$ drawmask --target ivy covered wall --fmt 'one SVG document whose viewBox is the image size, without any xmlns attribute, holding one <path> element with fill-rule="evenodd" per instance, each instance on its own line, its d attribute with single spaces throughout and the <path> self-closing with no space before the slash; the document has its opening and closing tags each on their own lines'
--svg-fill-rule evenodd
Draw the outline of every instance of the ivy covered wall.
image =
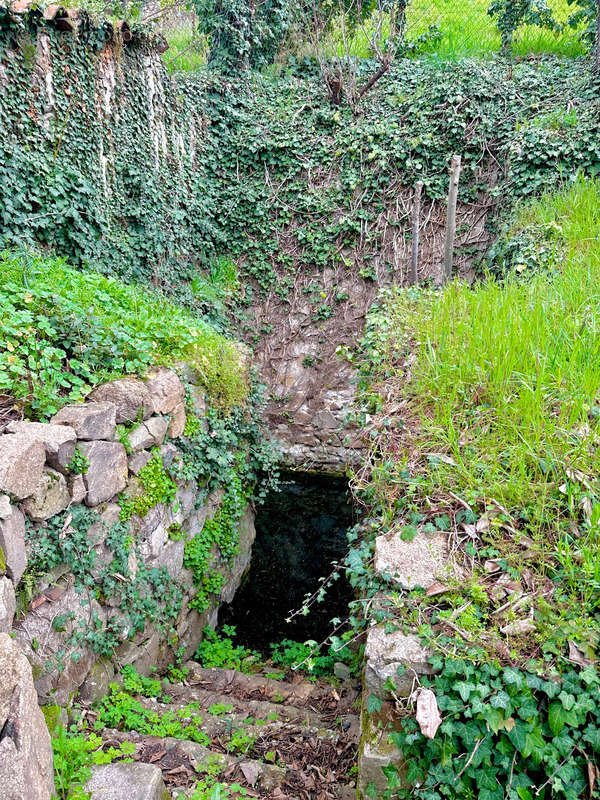
<svg viewBox="0 0 600 800">
<path fill-rule="evenodd" d="M 36 14 L 10 16 L 5 8 L 0 10 L 0 245 L 45 244 L 78 265 L 84 263 L 130 280 L 171 283 L 190 274 L 191 265 L 200 255 L 198 246 L 209 223 L 209 203 L 201 169 L 205 122 L 192 93 L 177 88 L 166 76 L 158 54 L 146 36 L 137 35 L 126 45 L 109 24 L 94 29 L 83 17 L 74 32 L 59 31 Z"/>
</svg>

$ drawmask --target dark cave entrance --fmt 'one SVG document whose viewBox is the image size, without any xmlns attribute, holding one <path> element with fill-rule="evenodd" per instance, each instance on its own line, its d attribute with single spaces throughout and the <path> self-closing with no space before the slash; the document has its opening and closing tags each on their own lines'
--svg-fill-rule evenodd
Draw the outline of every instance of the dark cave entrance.
<svg viewBox="0 0 600 800">
<path fill-rule="evenodd" d="M 318 591 L 320 580 L 332 573 L 332 562 L 341 561 L 347 552 L 347 531 L 355 523 L 355 514 L 346 480 L 308 474 L 288 473 L 282 475 L 281 491 L 270 493 L 265 502 L 256 512 L 256 535 L 250 568 L 232 603 L 220 609 L 220 623 L 236 626 L 236 642 L 270 655 L 270 643 L 289 639 L 302 642 L 309 640 L 322 641 L 332 632 L 331 620 L 337 617 L 343 620 L 348 617 L 348 603 L 354 599 L 353 590 L 343 574 L 329 585 L 324 601 L 312 605 L 309 615 L 295 615 L 290 622 L 285 622 L 291 613 L 301 608 L 306 595 Z"/>
</svg>

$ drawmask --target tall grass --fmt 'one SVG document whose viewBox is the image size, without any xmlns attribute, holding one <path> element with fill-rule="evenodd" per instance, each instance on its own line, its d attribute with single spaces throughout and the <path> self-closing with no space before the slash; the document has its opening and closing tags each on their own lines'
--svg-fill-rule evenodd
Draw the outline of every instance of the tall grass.
<svg viewBox="0 0 600 800">
<path fill-rule="evenodd" d="M 558 486 L 573 481 L 583 490 L 587 482 L 596 486 L 600 469 L 600 451 L 596 446 L 600 432 L 600 183 L 580 180 L 576 185 L 520 209 L 518 223 L 544 227 L 557 244 L 554 277 L 540 273 L 526 284 L 516 276 L 501 282 L 490 279 L 473 288 L 457 281 L 441 292 L 395 291 L 385 303 L 390 327 L 418 339 L 416 358 L 405 392 L 421 421 L 417 444 L 422 452 L 445 453 L 454 464 L 441 464 L 426 477 L 431 492 L 452 490 L 473 504 L 492 498 L 526 518 L 533 533 L 559 527 L 566 503 Z"/>
<path fill-rule="evenodd" d="M 466 56 L 480 56 L 498 52 L 501 45 L 501 37 L 493 19 L 486 13 L 491 0 L 411 0 L 407 10 L 407 41 L 413 42 L 434 27 L 439 31 L 439 35 L 423 47 L 423 52 L 435 55 L 444 59 L 453 59 Z M 581 55 L 586 51 L 578 32 L 569 27 L 560 32 L 553 32 L 534 26 L 523 26 L 516 34 L 513 49 L 514 56 L 524 56 L 532 54 L 547 53 L 571 57 Z M 350 49 L 353 55 L 365 58 L 371 55 L 369 41 L 373 24 L 366 23 L 365 30 L 359 30 L 350 43 Z M 565 23 L 573 9 L 566 0 L 550 0 L 549 4 L 558 22 Z M 332 38 L 332 47 L 340 54 L 344 51 L 340 32 L 335 32 Z M 390 33 L 384 24 L 382 32 L 383 38 Z"/>
</svg>

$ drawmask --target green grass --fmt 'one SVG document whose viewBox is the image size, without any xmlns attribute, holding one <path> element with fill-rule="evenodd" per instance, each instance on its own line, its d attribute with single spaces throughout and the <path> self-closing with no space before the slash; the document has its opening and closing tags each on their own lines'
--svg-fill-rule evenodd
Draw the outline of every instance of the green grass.
<svg viewBox="0 0 600 800">
<path fill-rule="evenodd" d="M 424 52 L 446 59 L 454 59 L 459 57 L 488 55 L 500 50 L 501 38 L 494 21 L 487 12 L 491 0 L 412 0 L 407 11 L 407 39 L 412 42 L 428 31 L 431 26 L 438 28 L 441 36 L 422 48 Z M 587 51 L 577 32 L 570 28 L 557 33 L 534 26 L 523 26 L 516 35 L 513 50 L 515 56 L 546 53 L 572 57 L 581 55 Z M 358 31 L 350 46 L 353 55 L 365 58 L 371 55 L 368 39 L 363 31 Z M 565 0 L 551 0 L 549 4 L 559 22 L 565 23 L 573 9 Z M 340 34 L 333 36 L 336 50 L 342 52 Z M 389 34 L 384 25 L 383 36 Z"/>
<path fill-rule="evenodd" d="M 123 374 L 142 374 L 153 364 L 169 364 L 184 360 L 196 367 L 213 402 L 225 406 L 241 403 L 247 394 L 247 381 L 236 344 L 214 331 L 204 320 L 149 289 L 124 284 L 113 278 L 89 271 L 78 271 L 60 259 L 24 253 L 3 252 L 0 256 L 0 270 L 4 280 L 0 289 L 0 390 L 39 417 L 51 415 L 65 402 L 81 400 L 93 385 Z"/>
<path fill-rule="evenodd" d="M 207 45 L 206 38 L 199 35 L 191 22 L 181 22 L 175 26 L 166 29 L 162 32 L 169 45 L 169 49 L 163 54 L 163 60 L 167 68 L 171 72 L 183 71 L 190 72 L 199 70 L 206 66 L 207 54 Z"/>
<path fill-rule="evenodd" d="M 524 567 L 523 544 L 536 555 L 525 562 L 534 575 L 550 577 L 556 584 L 554 597 L 535 606 L 539 646 L 544 649 L 561 636 L 571 637 L 587 648 L 598 636 L 598 620 L 593 616 L 600 603 L 600 410 L 600 182 L 580 180 L 570 187 L 518 209 L 514 229 L 534 229 L 553 244 L 551 262 L 527 281 L 517 272 L 500 282 L 491 278 L 473 287 L 457 280 L 442 290 L 389 290 L 375 318 L 377 351 L 383 358 L 377 374 L 394 376 L 411 420 L 410 455 L 380 468 L 385 491 L 406 505 L 404 519 L 445 506 L 449 515 L 456 514 L 456 497 L 471 507 L 473 519 L 485 514 L 496 520 L 482 538 L 482 557 L 504 557 L 517 580 Z M 462 620 L 463 625 L 487 625 L 486 605 L 468 596 L 468 588 L 458 589 L 466 593 L 470 616 Z M 408 382 L 395 365 L 408 349 L 415 355 Z M 398 495 L 411 462 L 412 495 Z M 418 534 L 423 516 L 411 517 Z"/>
<path fill-rule="evenodd" d="M 491 279 L 473 288 L 457 281 L 441 292 L 425 290 L 419 292 L 399 290 L 386 302 L 393 328 L 395 323 L 409 335 L 417 334 L 420 342 L 407 393 L 422 422 L 421 443 L 424 449 L 448 453 L 458 466 L 444 471 L 444 484 L 475 498 L 494 497 L 508 507 L 529 508 L 532 524 L 545 528 L 548 509 L 558 510 L 555 481 L 549 481 L 539 462 L 552 462 L 563 478 L 567 469 L 578 469 L 593 476 L 600 472 L 600 453 L 590 446 L 600 429 L 600 424 L 589 413 L 600 399 L 600 315 L 598 302 L 600 281 L 600 183 L 580 180 L 574 187 L 546 197 L 519 210 L 514 228 L 533 226 L 544 229 L 557 246 L 553 266 L 561 268 L 551 281 L 543 271 L 526 283 L 514 276 L 501 283 Z"/>
</svg>

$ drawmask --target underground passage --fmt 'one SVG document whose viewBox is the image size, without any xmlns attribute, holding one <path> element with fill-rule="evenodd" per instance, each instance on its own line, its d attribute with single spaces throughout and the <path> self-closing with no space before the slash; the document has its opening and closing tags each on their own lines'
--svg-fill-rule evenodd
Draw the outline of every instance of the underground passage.
<svg viewBox="0 0 600 800">
<path fill-rule="evenodd" d="M 343 560 L 347 550 L 346 532 L 353 525 L 355 515 L 346 480 L 305 474 L 291 473 L 282 476 L 280 491 L 272 491 L 256 514 L 256 536 L 250 568 L 232 603 L 221 610 L 220 623 L 235 626 L 239 643 L 269 655 L 269 644 L 287 639 L 303 642 L 307 640 L 323 641 L 332 631 L 331 619 L 345 619 L 348 614 L 348 605 L 353 599 L 353 590 L 343 574 L 335 581 L 330 582 L 324 603 L 312 603 L 309 614 L 293 614 L 301 608 L 306 597 L 319 590 L 320 580 L 332 572 L 332 563 Z"/>
</svg>

